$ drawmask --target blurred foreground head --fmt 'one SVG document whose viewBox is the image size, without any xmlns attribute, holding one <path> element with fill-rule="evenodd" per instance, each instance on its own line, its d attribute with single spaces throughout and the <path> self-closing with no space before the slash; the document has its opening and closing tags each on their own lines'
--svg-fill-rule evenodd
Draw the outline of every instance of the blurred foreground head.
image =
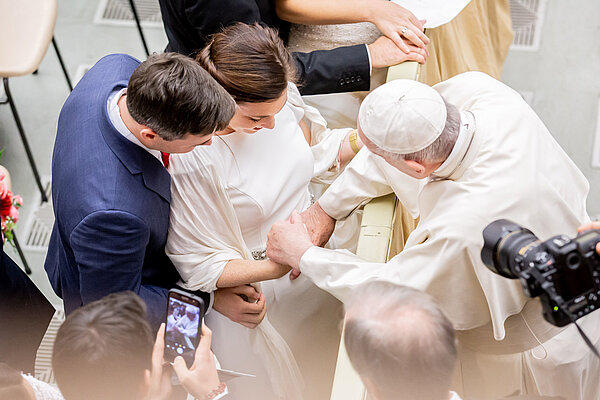
<svg viewBox="0 0 600 400">
<path fill-rule="evenodd" d="M 27 388 L 27 385 L 21 373 L 4 363 L 0 363 L 0 399 L 23 400 L 35 400 L 35 395 L 30 388 Z"/>
<path fill-rule="evenodd" d="M 57 383 L 65 399 L 105 400 L 140 399 L 146 395 L 147 381 L 147 371 L 151 371 L 151 357 L 154 340 L 150 327 L 146 319 L 146 308 L 144 302 L 132 292 L 112 294 L 78 309 L 68 316 L 58 331 L 53 351 L 52 363 Z"/>
<path fill-rule="evenodd" d="M 369 393 L 377 400 L 426 400 L 447 399 L 456 360 L 456 343 L 453 326 L 436 304 L 431 296 L 417 290 L 384 282 L 372 282 L 359 287 L 346 309 L 345 345 L 352 364 L 361 377 Z"/>
</svg>

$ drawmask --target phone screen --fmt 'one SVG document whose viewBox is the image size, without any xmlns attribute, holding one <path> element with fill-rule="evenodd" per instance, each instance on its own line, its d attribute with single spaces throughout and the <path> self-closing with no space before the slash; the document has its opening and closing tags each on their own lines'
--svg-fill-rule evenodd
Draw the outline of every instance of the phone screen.
<svg viewBox="0 0 600 400">
<path fill-rule="evenodd" d="M 192 365 L 197 345 L 199 341 L 204 310 L 203 303 L 201 299 L 182 294 L 178 292 L 170 291 L 168 301 L 165 334 L 165 360 L 173 361 L 176 356 L 181 356 L 185 359 L 188 366 Z"/>
</svg>

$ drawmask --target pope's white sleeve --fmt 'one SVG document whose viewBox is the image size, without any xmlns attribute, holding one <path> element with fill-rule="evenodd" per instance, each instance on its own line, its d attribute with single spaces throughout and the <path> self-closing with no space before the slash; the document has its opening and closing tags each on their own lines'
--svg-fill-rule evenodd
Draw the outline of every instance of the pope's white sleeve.
<svg viewBox="0 0 600 400">
<path fill-rule="evenodd" d="M 368 262 L 345 250 L 332 250 L 315 247 L 310 248 L 301 258 L 300 271 L 322 289 L 329 292 L 343 302 L 347 302 L 356 288 L 368 282 L 380 281 L 409 286 L 426 292 L 433 296 L 457 329 L 470 329 L 490 322 L 490 308 L 493 304 L 488 303 L 480 282 L 482 273 L 489 279 L 493 279 L 496 286 L 505 286 L 509 280 L 496 276 L 479 262 L 475 264 L 474 252 L 468 244 L 468 238 L 459 238 L 443 227 L 435 233 L 427 229 L 417 229 L 410 236 L 405 249 L 386 263 Z M 510 291 L 503 290 L 504 295 L 510 296 Z"/>
<path fill-rule="evenodd" d="M 367 148 L 363 148 L 348 165 L 342 173 L 332 184 L 319 200 L 320 206 L 328 215 L 337 220 L 343 219 L 370 199 L 388 194 L 394 191 L 404 206 L 414 217 L 418 216 L 418 207 L 417 202 L 418 196 L 425 182 L 410 177 L 389 164 L 382 158 L 370 152 Z"/>
</svg>

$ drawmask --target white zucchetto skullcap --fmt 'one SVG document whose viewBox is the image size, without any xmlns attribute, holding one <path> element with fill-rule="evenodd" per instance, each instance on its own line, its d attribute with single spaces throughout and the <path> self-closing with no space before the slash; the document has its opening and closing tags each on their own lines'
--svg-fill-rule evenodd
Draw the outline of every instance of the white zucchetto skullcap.
<svg viewBox="0 0 600 400">
<path fill-rule="evenodd" d="M 197 308 L 191 305 L 187 305 L 189 306 L 186 306 L 186 313 L 197 314 Z"/>
<path fill-rule="evenodd" d="M 401 79 L 389 82 L 377 88 L 367 96 L 360 107 L 358 119 L 361 130 L 366 137 L 378 147 L 383 150 L 398 154 L 408 154 L 422 150 L 434 142 L 441 134 L 445 126 L 447 113 L 445 104 L 439 93 L 431 87 L 413 80 Z"/>
</svg>

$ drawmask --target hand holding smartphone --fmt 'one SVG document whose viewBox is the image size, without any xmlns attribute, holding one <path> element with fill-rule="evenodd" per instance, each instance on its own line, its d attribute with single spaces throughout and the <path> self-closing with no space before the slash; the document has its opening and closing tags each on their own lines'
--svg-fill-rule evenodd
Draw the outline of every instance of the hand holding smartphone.
<svg viewBox="0 0 600 400">
<path fill-rule="evenodd" d="M 168 294 L 167 311 L 167 315 L 165 323 L 165 338 L 164 359 L 172 363 L 177 356 L 182 356 L 189 369 L 194 361 L 195 352 L 201 337 L 202 322 L 205 311 L 205 306 L 202 299 L 190 293 L 177 289 L 171 289 Z"/>
</svg>

